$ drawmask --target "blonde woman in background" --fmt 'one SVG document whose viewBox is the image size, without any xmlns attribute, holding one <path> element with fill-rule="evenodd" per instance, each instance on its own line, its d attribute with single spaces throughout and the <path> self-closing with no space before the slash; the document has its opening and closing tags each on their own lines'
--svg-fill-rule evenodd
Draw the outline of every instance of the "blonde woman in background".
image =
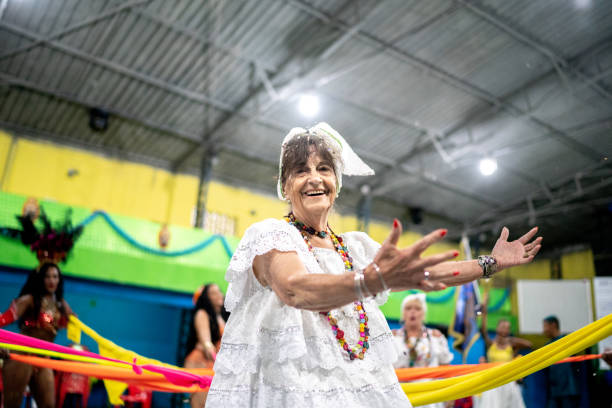
<svg viewBox="0 0 612 408">
<path fill-rule="evenodd" d="M 401 318 L 403 322 L 402 328 L 393 332 L 399 356 L 394 365 L 395 368 L 420 367 L 435 367 L 448 364 L 453 360 L 453 354 L 449 349 L 446 337 L 437 329 L 427 328 L 424 323 L 427 307 L 425 293 L 406 295 L 401 306 Z M 452 401 L 445 403 L 430 404 L 425 406 L 431 408 L 442 408 L 452 406 Z"/>
</svg>

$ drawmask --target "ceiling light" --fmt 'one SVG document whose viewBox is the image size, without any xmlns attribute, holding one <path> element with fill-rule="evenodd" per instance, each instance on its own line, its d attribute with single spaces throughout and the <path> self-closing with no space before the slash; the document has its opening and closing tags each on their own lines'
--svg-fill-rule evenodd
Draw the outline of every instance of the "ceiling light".
<svg viewBox="0 0 612 408">
<path fill-rule="evenodd" d="M 591 0 L 575 0 L 575 4 L 576 8 L 580 9 L 584 9 L 590 7 L 591 5 Z"/>
<path fill-rule="evenodd" d="M 298 108 L 301 114 L 307 117 L 312 117 L 316 115 L 319 111 L 319 98 L 313 95 L 306 94 L 299 97 Z"/>
<path fill-rule="evenodd" d="M 497 162 L 495 159 L 491 158 L 485 158 L 480 160 L 479 167 L 480 171 L 483 175 L 488 176 L 492 175 L 497 169 Z"/>
</svg>

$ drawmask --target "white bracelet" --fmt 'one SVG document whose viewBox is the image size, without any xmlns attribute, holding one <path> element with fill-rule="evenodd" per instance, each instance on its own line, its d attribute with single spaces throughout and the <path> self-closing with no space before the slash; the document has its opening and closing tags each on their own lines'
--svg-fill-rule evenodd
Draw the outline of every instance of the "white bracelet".
<svg viewBox="0 0 612 408">
<path fill-rule="evenodd" d="M 364 299 L 364 295 L 360 284 L 361 278 L 362 280 L 361 275 L 359 272 L 355 272 L 354 278 L 355 292 L 357 296 L 358 300 Z"/>
<path fill-rule="evenodd" d="M 370 291 L 367 286 L 365 282 L 365 278 L 364 271 L 362 270 L 360 271 L 359 272 L 360 278 L 360 282 L 363 286 L 363 292 L 364 292 L 366 297 L 373 297 L 372 293 Z"/>
<path fill-rule="evenodd" d="M 384 291 L 388 290 L 388 286 L 386 284 L 384 280 L 379 266 L 374 262 L 371 263 L 375 269 L 376 272 L 381 283 Z"/>
</svg>

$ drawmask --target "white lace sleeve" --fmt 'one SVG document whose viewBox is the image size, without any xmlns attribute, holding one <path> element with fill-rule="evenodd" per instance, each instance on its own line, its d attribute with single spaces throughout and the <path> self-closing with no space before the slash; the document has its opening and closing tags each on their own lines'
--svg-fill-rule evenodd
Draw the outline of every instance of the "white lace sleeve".
<svg viewBox="0 0 612 408">
<path fill-rule="evenodd" d="M 434 336 L 433 338 L 435 350 L 436 354 L 438 354 L 439 364 L 448 364 L 452 361 L 454 356 L 452 352 L 450 351 L 446 337 L 443 335 L 438 336 Z"/>
<path fill-rule="evenodd" d="M 264 289 L 254 276 L 252 266 L 253 261 L 256 256 L 264 254 L 274 249 L 283 252 L 296 252 L 310 273 L 321 272 L 313 257 L 308 253 L 308 249 L 300 235 L 295 233 L 296 230 L 284 221 L 275 219 L 267 219 L 249 226 L 231 258 L 225 277 L 229 283 L 225 300 L 225 308 L 230 312 L 239 304 L 247 299 L 255 293 Z"/>
<path fill-rule="evenodd" d="M 357 268 L 362 269 L 364 268 L 372 262 L 381 245 L 366 234 L 367 233 L 356 231 L 343 234 L 347 244 L 350 253 L 356 263 Z M 387 300 L 390 291 L 385 291 L 375 295 L 375 300 L 378 305 L 383 305 Z"/>
</svg>

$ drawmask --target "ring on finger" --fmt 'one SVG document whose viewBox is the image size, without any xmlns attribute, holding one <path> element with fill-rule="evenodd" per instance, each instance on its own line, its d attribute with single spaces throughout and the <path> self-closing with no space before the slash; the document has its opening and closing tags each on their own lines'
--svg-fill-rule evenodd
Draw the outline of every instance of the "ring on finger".
<svg viewBox="0 0 612 408">
<path fill-rule="evenodd" d="M 424 271 L 424 280 L 427 281 L 429 280 L 430 276 L 430 272 L 428 271 Z"/>
</svg>

